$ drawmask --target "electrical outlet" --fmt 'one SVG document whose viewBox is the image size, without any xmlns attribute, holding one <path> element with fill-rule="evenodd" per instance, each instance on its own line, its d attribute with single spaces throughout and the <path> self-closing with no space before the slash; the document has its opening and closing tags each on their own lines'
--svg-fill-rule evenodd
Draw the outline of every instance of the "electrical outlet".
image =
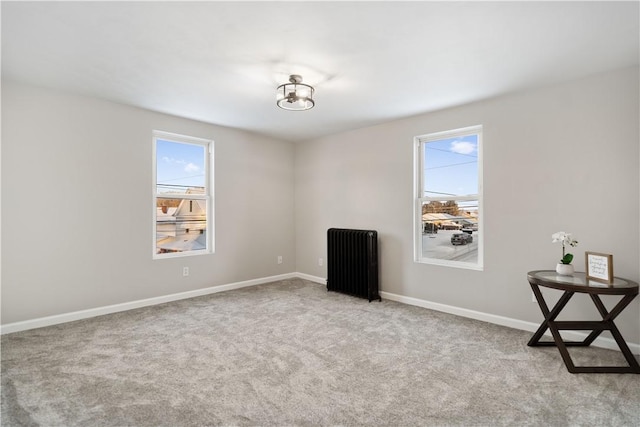
<svg viewBox="0 0 640 427">
<path fill-rule="evenodd" d="M 318 261 L 318 266 L 323 266 L 324 262 L 323 258 L 319 258 Z"/>
<path fill-rule="evenodd" d="M 278 264 L 282 264 L 283 262 L 283 258 L 282 256 L 278 256 L 277 258 L 277 262 Z"/>
<path fill-rule="evenodd" d="M 185 277 L 189 276 L 189 267 L 183 267 L 183 277 Z"/>
</svg>

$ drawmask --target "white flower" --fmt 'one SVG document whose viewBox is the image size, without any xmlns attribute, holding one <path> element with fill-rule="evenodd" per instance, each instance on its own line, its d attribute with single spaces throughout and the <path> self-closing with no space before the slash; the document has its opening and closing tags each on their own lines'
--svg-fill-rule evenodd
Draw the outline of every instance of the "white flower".
<svg viewBox="0 0 640 427">
<path fill-rule="evenodd" d="M 578 241 L 573 239 L 570 233 L 562 232 L 559 232 L 552 234 L 552 243 L 558 242 L 562 242 L 562 257 L 560 262 L 564 264 L 570 264 L 573 259 L 573 254 L 565 253 L 565 246 L 569 245 L 573 247 L 577 246 Z"/>
<path fill-rule="evenodd" d="M 561 242 L 564 248 L 565 245 L 569 245 L 573 247 L 577 246 L 577 241 L 573 239 L 571 233 L 567 233 L 562 231 L 552 234 L 552 241 L 553 243 L 557 242 Z"/>
</svg>

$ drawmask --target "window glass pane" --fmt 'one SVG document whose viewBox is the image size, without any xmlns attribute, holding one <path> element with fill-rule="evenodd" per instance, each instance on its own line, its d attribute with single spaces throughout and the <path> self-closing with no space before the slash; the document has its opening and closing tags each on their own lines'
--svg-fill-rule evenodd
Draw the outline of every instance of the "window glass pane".
<svg viewBox="0 0 640 427">
<path fill-rule="evenodd" d="M 440 260 L 457 261 L 473 263 L 478 263 L 478 245 L 480 236 L 478 210 L 478 201 L 436 201 L 422 202 L 422 231 L 421 235 L 422 243 L 422 257 Z"/>
<path fill-rule="evenodd" d="M 207 241 L 206 237 L 207 223 L 207 201 L 202 199 L 176 199 L 157 197 L 156 202 L 156 254 L 165 253 L 207 250 Z"/>
<path fill-rule="evenodd" d="M 174 142 L 160 139 L 157 139 L 156 150 L 156 166 L 157 164 L 156 190 L 158 195 L 165 194 L 205 194 L 206 172 L 205 160 L 206 158 L 206 146 L 200 145 Z"/>
<path fill-rule="evenodd" d="M 478 135 L 475 134 L 461 137 L 449 138 L 424 143 L 424 193 L 421 197 L 438 197 L 442 195 L 448 196 L 473 195 L 478 193 Z"/>
</svg>

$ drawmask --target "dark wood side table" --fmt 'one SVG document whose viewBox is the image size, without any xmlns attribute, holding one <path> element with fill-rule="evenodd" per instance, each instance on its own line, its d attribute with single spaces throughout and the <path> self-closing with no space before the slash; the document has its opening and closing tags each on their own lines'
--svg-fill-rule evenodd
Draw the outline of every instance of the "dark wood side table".
<svg viewBox="0 0 640 427">
<path fill-rule="evenodd" d="M 569 373 L 633 373 L 640 374 L 640 366 L 614 323 L 614 319 L 620 314 L 639 293 L 639 284 L 629 280 L 615 277 L 612 285 L 586 279 L 585 273 L 576 273 L 572 276 L 563 276 L 549 270 L 529 271 L 527 277 L 537 301 L 544 316 L 544 320 L 527 344 L 531 346 L 557 346 Z M 575 366 L 567 350 L 567 346 L 589 346 L 604 331 L 610 331 L 628 363 L 628 366 Z M 600 321 L 555 321 L 557 317 L 575 293 L 586 293 L 590 296 L 602 318 Z M 540 286 L 565 291 L 550 311 L 540 290 Z M 560 330 L 588 330 L 592 332 L 582 341 L 564 341 L 560 335 Z M 621 299 L 610 312 L 605 307 L 598 295 L 620 295 Z M 548 328 L 551 332 L 554 341 L 539 341 Z"/>
</svg>

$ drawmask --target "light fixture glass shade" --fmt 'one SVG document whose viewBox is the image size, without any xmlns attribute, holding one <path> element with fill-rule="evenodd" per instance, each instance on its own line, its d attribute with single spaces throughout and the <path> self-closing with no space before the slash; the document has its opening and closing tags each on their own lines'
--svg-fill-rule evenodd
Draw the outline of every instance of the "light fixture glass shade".
<svg viewBox="0 0 640 427">
<path fill-rule="evenodd" d="M 287 110 L 301 111 L 310 109 L 314 107 L 315 103 L 313 99 L 314 89 L 312 86 L 302 83 L 302 77 L 298 75 L 291 75 L 289 79 L 290 83 L 280 85 L 277 89 L 277 105 L 281 108 Z"/>
</svg>

